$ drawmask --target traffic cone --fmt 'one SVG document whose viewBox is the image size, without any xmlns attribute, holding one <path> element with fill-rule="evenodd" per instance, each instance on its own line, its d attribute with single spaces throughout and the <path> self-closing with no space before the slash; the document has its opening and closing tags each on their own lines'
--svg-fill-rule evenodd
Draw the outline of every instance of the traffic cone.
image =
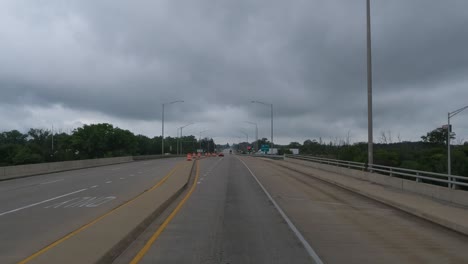
<svg viewBox="0 0 468 264">
<path fill-rule="evenodd" d="M 192 157 L 191 153 L 188 153 L 187 156 L 187 161 L 192 161 Z"/>
</svg>

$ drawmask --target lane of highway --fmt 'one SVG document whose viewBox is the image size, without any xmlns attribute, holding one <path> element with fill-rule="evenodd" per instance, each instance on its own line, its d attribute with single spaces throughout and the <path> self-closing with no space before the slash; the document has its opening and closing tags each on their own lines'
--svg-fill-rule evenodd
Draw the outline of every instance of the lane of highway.
<svg viewBox="0 0 468 264">
<path fill-rule="evenodd" d="M 224 158 L 215 158 L 203 159 L 200 163 L 201 168 L 195 191 L 177 214 L 146 253 L 140 263 L 289 263 L 313 263 L 311 258 L 298 239 L 268 198 L 242 162 L 232 155 L 228 155 Z M 149 234 L 144 234 L 134 245 L 143 245 Z M 128 263 L 129 256 L 124 254 L 115 263 Z M 128 250 L 127 254 L 135 254 L 135 250 Z M 154 232 L 150 228 L 147 232 Z"/>
<path fill-rule="evenodd" d="M 268 161 L 257 158 L 246 157 L 242 158 L 255 174 L 285 212 L 291 219 L 325 263 L 468 263 L 468 237 L 400 211 L 393 208 L 309 176 L 278 166 L 276 162 Z"/>
<path fill-rule="evenodd" d="M 15 263 L 70 232 L 76 229 L 137 195 L 155 184 L 184 159 L 178 158 L 145 161 L 129 163 L 56 173 L 0 182 L 0 263 Z"/>
</svg>

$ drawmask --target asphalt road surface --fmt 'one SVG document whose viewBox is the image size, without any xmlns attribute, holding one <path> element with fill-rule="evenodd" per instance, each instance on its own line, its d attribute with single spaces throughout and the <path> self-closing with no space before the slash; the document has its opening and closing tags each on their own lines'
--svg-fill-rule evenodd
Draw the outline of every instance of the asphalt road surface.
<svg viewBox="0 0 468 264">
<path fill-rule="evenodd" d="M 245 263 L 313 263 L 317 260 L 326 263 L 468 263 L 468 237 L 403 212 L 375 201 L 300 173 L 295 172 L 260 158 L 242 157 L 227 154 L 225 158 L 213 158 L 202 160 L 200 178 L 196 184 L 196 189 L 181 209 L 151 246 L 139 263 L 220 263 L 224 264 Z M 151 235 L 158 229 L 158 223 L 144 233 L 115 263 L 128 263 L 143 246 Z M 252 172 L 297 229 L 317 256 L 312 255 L 284 219 L 248 170 Z"/>
<path fill-rule="evenodd" d="M 312 177 L 285 168 L 277 165 L 273 162 L 255 158 L 243 158 L 247 164 L 284 211 L 288 215 L 320 257 L 324 263 L 437 263 L 468 263 L 468 237 L 375 201 Z"/>
<path fill-rule="evenodd" d="M 27 257 L 35 252 L 108 211 L 129 200 L 155 184 L 162 178 L 183 159 L 179 158 L 152 160 L 128 163 L 49 174 L 0 182 L 0 263 L 15 263 Z"/>
<path fill-rule="evenodd" d="M 195 191 L 179 212 L 152 246 L 140 263 L 221 263 L 225 264 L 230 263 L 314 263 L 301 243 L 242 162 L 233 155 L 227 154 L 225 158 L 210 158 L 200 161 L 201 170 Z M 120 259 L 116 263 L 126 263 Z"/>
</svg>

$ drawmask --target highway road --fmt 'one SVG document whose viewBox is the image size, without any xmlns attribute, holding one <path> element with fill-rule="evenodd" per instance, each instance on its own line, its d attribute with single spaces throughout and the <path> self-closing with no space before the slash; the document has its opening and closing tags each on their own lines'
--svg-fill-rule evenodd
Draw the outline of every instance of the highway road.
<svg viewBox="0 0 468 264">
<path fill-rule="evenodd" d="M 214 263 L 313 263 L 311 258 L 294 233 L 289 227 L 242 162 L 233 156 L 227 154 L 225 158 L 210 158 L 201 160 L 200 164 L 201 168 L 195 191 L 139 263 L 201 263 L 205 264 Z M 132 258 L 128 256 L 136 253 L 135 249 L 131 249 L 114 263 L 128 263 Z M 142 238 L 136 244 L 143 245 L 146 239 Z M 142 236 L 148 238 L 148 233 Z"/>
<path fill-rule="evenodd" d="M 358 263 L 468 263 L 468 237 L 312 177 L 286 168 L 271 160 L 226 154 L 225 158 L 213 157 L 200 160 L 196 180 L 114 263 L 130 263 L 138 253 L 141 258 L 134 263 Z M 154 185 L 179 164 L 187 164 L 182 158 L 136 162 L 36 176 L 22 179 L 0 182 L 0 263 L 15 263 L 70 232 L 102 215 Z M 148 238 L 155 237 L 154 243 L 148 244 Z"/>
<path fill-rule="evenodd" d="M 175 216 L 156 238 L 147 251 L 141 249 L 152 235 L 160 228 L 161 219 L 145 232 L 115 263 L 129 263 L 138 252 L 144 256 L 138 263 L 312 263 L 316 262 L 332 263 L 468 263 L 468 238 L 465 236 L 380 203 L 308 176 L 284 168 L 259 158 L 243 157 L 227 154 L 225 158 L 207 159 L 200 162 L 201 170 L 200 177 L 193 193 Z M 273 198 L 312 249 L 312 253 L 306 249 L 298 236 L 287 223 L 256 181 L 254 175 Z"/>
<path fill-rule="evenodd" d="M 325 263 L 468 263 L 468 237 L 357 194 L 309 176 L 279 166 L 272 162 L 256 158 L 243 158 L 247 164 L 284 211 L 292 220 L 310 244 Z"/>
<path fill-rule="evenodd" d="M 28 256 L 70 232 L 91 221 L 144 191 L 154 185 L 174 168 L 177 164 L 183 160 L 182 158 L 165 159 L 142 161 L 56 173 L 0 182 L 0 263 L 14 263 Z"/>
</svg>

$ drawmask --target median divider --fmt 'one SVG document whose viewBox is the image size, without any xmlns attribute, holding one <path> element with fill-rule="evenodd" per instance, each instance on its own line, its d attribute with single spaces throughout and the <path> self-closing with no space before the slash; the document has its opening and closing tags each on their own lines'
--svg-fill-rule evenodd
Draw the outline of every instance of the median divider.
<svg viewBox="0 0 468 264">
<path fill-rule="evenodd" d="M 123 205 L 118 207 L 102 217 L 98 218 L 96 222 L 86 228 L 62 241 L 53 243 L 20 263 L 45 263 L 49 264 L 60 263 L 74 264 L 89 263 L 110 263 L 138 237 L 154 219 L 158 216 L 182 193 L 189 183 L 195 162 L 190 162 L 182 161 L 178 166 L 165 180 L 162 184 L 159 183 L 149 190 L 143 193 L 135 199 L 130 201 Z"/>
<path fill-rule="evenodd" d="M 37 175 L 80 169 L 87 168 L 110 165 L 130 162 L 134 161 L 132 156 L 127 156 L 125 157 L 107 158 L 97 159 L 77 160 L 71 161 L 55 162 L 23 165 L 0 167 L 0 181 L 26 177 Z"/>
<path fill-rule="evenodd" d="M 0 181 L 11 180 L 21 178 L 53 173 L 96 167 L 112 165 L 140 161 L 158 159 L 181 157 L 183 155 L 141 155 L 139 156 L 130 156 L 107 158 L 90 159 L 55 162 L 21 165 L 0 167 Z"/>
<path fill-rule="evenodd" d="M 284 161 L 272 160 L 264 160 L 267 162 L 271 162 L 280 166 L 302 174 L 307 175 L 332 184 L 361 195 L 388 205 L 413 215 L 443 226 L 447 228 L 463 234 L 468 235 L 468 207 L 440 201 L 418 194 L 396 189 L 390 186 L 380 185 L 364 179 L 359 179 L 332 172 L 322 170 L 308 166 L 305 161 L 288 160 Z"/>
</svg>

